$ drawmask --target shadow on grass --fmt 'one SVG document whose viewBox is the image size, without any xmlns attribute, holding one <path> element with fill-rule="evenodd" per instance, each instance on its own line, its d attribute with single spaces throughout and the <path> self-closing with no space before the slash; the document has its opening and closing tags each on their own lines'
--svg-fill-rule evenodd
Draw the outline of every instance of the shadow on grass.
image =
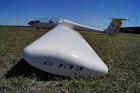
<svg viewBox="0 0 140 93">
<path fill-rule="evenodd" d="M 29 64 L 22 58 L 14 67 L 13 65 L 13 68 L 9 71 L 8 72 L 6 75 L 6 78 L 15 77 L 23 76 L 24 77 L 31 77 L 36 76 L 37 78 L 37 80 L 42 81 L 51 81 L 60 80 L 69 79 L 71 78 L 67 77 L 51 74 L 41 70 L 34 67 Z"/>
<path fill-rule="evenodd" d="M 117 36 L 115 34 L 111 34 L 105 33 L 99 33 L 99 35 L 104 35 L 113 36 Z"/>
</svg>

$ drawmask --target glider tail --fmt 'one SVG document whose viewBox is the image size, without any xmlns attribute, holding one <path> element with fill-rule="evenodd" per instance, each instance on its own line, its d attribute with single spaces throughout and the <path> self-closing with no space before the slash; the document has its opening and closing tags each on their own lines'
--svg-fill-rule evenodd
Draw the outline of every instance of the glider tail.
<svg viewBox="0 0 140 93">
<path fill-rule="evenodd" d="M 113 19 L 109 26 L 108 27 L 105 31 L 107 33 L 111 34 L 115 34 L 119 33 L 122 23 L 122 20 L 129 20 L 127 19 L 115 18 L 111 18 L 109 19 Z"/>
</svg>

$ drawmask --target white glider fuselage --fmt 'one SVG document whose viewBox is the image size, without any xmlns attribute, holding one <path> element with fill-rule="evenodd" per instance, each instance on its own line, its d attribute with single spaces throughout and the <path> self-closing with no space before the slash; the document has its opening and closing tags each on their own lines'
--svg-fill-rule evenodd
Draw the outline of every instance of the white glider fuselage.
<svg viewBox="0 0 140 93">
<path fill-rule="evenodd" d="M 51 29 L 55 27 L 56 26 L 61 25 L 71 28 L 75 30 L 84 31 L 84 30 L 91 31 L 96 31 L 103 32 L 104 30 L 94 28 L 86 26 L 72 22 L 68 20 L 63 19 L 65 20 L 61 19 L 56 19 L 59 21 L 53 22 L 48 22 L 50 21 L 46 22 L 41 22 L 41 20 L 38 24 L 35 20 L 34 22 L 36 23 L 32 24 L 29 22 L 28 24 L 34 27 L 39 28 Z"/>
<path fill-rule="evenodd" d="M 30 64 L 44 71 L 55 74 L 63 76 L 75 77 L 78 76 L 82 77 L 95 76 L 102 76 L 107 74 L 108 73 L 108 69 L 106 65 L 95 52 L 82 36 L 76 31 L 68 27 L 62 25 L 58 25 L 60 26 L 57 26 L 52 29 L 44 35 L 35 41 L 24 49 L 22 54 L 25 60 Z"/>
</svg>

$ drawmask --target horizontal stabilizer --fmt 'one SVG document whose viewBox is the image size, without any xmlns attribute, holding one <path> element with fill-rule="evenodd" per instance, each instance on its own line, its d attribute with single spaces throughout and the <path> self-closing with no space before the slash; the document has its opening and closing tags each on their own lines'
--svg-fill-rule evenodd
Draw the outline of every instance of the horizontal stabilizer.
<svg viewBox="0 0 140 93">
<path fill-rule="evenodd" d="M 111 19 L 122 20 L 127 20 L 129 19 L 119 18 L 108 18 Z"/>
</svg>

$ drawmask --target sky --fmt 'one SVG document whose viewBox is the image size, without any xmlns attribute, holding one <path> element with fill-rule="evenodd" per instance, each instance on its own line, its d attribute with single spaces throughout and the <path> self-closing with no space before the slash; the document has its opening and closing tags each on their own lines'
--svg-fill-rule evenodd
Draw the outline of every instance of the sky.
<svg viewBox="0 0 140 93">
<path fill-rule="evenodd" d="M 112 20 L 108 18 L 116 17 L 117 18 L 127 18 L 131 21 L 124 21 L 122 27 L 135 26 L 140 26 L 140 0 L 0 0 L 0 25 L 12 25 L 27 26 L 29 21 L 40 18 L 47 17 L 55 17 L 65 19 L 81 24 L 92 27 L 96 28 L 105 29 L 107 28 L 111 21 Z"/>
</svg>

